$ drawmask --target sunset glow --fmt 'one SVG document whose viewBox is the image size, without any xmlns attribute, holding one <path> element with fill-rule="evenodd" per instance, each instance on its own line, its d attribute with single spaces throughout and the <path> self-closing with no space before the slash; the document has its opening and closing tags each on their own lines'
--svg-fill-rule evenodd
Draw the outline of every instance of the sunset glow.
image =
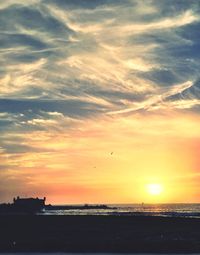
<svg viewBox="0 0 200 255">
<path fill-rule="evenodd" d="M 147 190 L 150 195 L 156 195 L 156 196 L 161 194 L 163 191 L 163 186 L 160 184 L 148 184 L 147 186 Z"/>
<path fill-rule="evenodd" d="M 0 20 L 2 25 L 0 37 L 0 53 L 2 62 L 0 75 L 0 201 L 11 201 L 14 196 L 46 196 L 49 203 L 65 204 L 70 203 L 184 203 L 200 202 L 200 83 L 199 79 L 200 47 L 199 33 L 200 19 L 200 9 L 198 1 L 175 0 L 157 1 L 126 0 L 122 1 L 108 0 L 87 1 L 75 0 L 60 1 L 56 0 L 47 1 L 41 0 L 10 0 L 0 2 Z"/>
</svg>

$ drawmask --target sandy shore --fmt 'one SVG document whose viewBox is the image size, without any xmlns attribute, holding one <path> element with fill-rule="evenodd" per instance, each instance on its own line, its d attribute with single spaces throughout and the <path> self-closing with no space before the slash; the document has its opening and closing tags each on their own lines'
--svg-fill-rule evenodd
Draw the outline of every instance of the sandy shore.
<svg viewBox="0 0 200 255">
<path fill-rule="evenodd" d="M 153 217 L 125 216 L 34 216 L 29 215 L 25 216 L 19 215 L 5 216 L 0 215 L 0 252 L 114 252 L 123 253 L 128 252 L 143 253 L 147 252 L 168 253 L 191 253 L 200 252 L 200 219 L 169 218 Z"/>
</svg>

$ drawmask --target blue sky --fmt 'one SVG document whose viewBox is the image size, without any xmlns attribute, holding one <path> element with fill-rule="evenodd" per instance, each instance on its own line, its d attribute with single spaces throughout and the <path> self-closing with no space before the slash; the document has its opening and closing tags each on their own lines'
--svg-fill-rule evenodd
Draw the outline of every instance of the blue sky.
<svg viewBox="0 0 200 255">
<path fill-rule="evenodd" d="M 41 139 L 46 140 L 45 136 L 54 136 L 59 133 L 66 133 L 81 128 L 89 123 L 97 123 L 101 126 L 102 120 L 110 122 L 116 120 L 138 116 L 163 115 L 169 111 L 175 111 L 181 114 L 199 114 L 200 96 L 199 66 L 200 62 L 200 2 L 192 0 L 100 0 L 7 0 L 0 3 L 0 111 L 0 141 L 2 186 L 11 185 L 12 181 L 9 172 L 14 171 L 16 177 L 20 179 L 19 183 L 27 183 L 27 178 L 31 179 L 32 173 L 18 176 L 18 172 L 24 171 L 22 165 L 25 154 L 29 152 L 35 155 L 39 153 L 53 153 L 55 149 L 33 145 L 29 136 L 36 134 L 43 134 Z M 7 191 L 6 199 L 19 189 L 15 188 L 11 193 Z M 23 158 L 23 161 L 17 161 L 16 158 Z M 56 153 L 63 152 L 60 147 Z"/>
</svg>

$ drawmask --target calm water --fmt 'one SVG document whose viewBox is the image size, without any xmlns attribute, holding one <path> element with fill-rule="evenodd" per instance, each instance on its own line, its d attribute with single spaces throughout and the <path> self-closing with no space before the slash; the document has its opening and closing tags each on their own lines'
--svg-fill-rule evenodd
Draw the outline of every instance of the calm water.
<svg viewBox="0 0 200 255">
<path fill-rule="evenodd" d="M 191 217 L 200 218 L 200 204 L 135 204 L 127 205 L 106 205 L 109 207 L 105 209 L 70 209 L 66 208 L 62 210 L 47 210 L 43 213 L 46 215 L 120 215 L 135 215 L 156 216 L 160 216 L 167 217 L 165 216 L 178 217 Z"/>
</svg>

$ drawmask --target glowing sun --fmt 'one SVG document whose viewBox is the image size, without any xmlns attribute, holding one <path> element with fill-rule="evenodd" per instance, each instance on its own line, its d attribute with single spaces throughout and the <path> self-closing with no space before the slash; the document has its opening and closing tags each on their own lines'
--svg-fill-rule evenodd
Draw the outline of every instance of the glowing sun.
<svg viewBox="0 0 200 255">
<path fill-rule="evenodd" d="M 160 195 L 163 191 L 163 186 L 160 184 L 148 184 L 147 187 L 147 192 L 151 195 Z"/>
</svg>

